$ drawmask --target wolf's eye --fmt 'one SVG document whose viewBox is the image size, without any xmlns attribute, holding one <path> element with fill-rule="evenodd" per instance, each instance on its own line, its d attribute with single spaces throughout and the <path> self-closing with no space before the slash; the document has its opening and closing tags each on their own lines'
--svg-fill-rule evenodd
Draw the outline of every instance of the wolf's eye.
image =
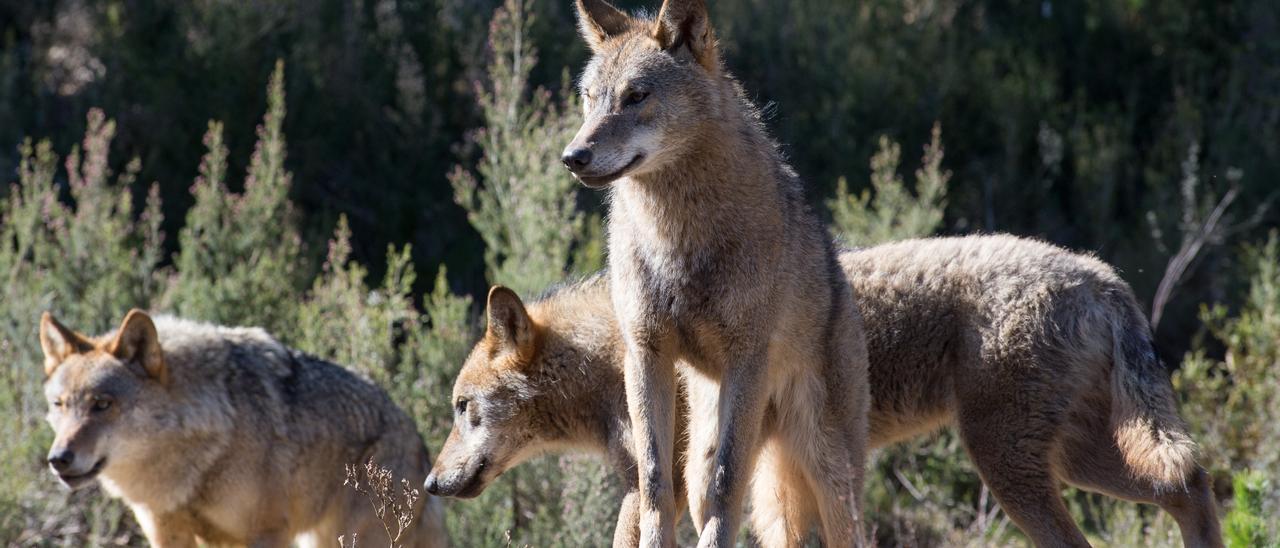
<svg viewBox="0 0 1280 548">
<path fill-rule="evenodd" d="M 105 411 L 111 408 L 112 404 L 112 400 L 105 398 L 98 398 L 93 401 L 92 410 L 98 412 Z"/>
<path fill-rule="evenodd" d="M 468 399 L 459 399 L 455 405 L 456 413 L 460 415 L 465 414 L 467 410 L 468 404 Z"/>
<path fill-rule="evenodd" d="M 636 105 L 641 103 L 649 96 L 649 92 L 639 91 L 630 91 L 627 95 L 624 101 L 624 106 Z"/>
<path fill-rule="evenodd" d="M 62 400 L 58 399 L 50 402 L 50 405 L 55 408 L 61 409 L 62 408 L 64 404 Z"/>
</svg>

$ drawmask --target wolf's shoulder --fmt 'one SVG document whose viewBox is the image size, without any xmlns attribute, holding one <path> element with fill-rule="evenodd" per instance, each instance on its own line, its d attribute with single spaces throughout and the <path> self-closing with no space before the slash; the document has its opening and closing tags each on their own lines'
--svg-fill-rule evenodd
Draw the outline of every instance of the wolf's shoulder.
<svg viewBox="0 0 1280 548">
<path fill-rule="evenodd" d="M 288 408 L 303 414 L 321 411 L 324 406 L 362 402 L 361 406 L 386 406 L 384 393 L 365 376 L 335 363 L 288 346 L 262 328 L 219 325 L 170 316 L 157 316 L 154 321 L 166 364 L 188 393 L 210 395 L 230 401 L 233 407 L 253 408 L 270 399 L 278 409 Z"/>
<path fill-rule="evenodd" d="M 177 373 L 197 377 L 217 376 L 231 370 L 255 370 L 268 376 L 289 375 L 293 351 L 263 329 L 256 327 L 225 326 L 160 314 L 153 319 L 166 362 Z"/>
</svg>

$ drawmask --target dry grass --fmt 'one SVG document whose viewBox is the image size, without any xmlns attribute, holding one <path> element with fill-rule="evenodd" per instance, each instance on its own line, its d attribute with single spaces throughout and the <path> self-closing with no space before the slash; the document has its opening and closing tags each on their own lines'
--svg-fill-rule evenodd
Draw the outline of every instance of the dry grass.
<svg viewBox="0 0 1280 548">
<path fill-rule="evenodd" d="M 345 468 L 346 477 L 344 484 L 365 496 L 382 525 L 392 548 L 398 547 L 404 533 L 408 530 L 418 517 L 415 508 L 421 497 L 420 491 L 406 479 L 402 478 L 397 482 L 393 472 L 376 464 L 371 458 L 363 467 L 349 463 Z M 352 534 L 348 540 L 345 535 L 338 538 L 339 544 L 344 548 L 356 548 L 359 541 L 356 534 Z"/>
</svg>

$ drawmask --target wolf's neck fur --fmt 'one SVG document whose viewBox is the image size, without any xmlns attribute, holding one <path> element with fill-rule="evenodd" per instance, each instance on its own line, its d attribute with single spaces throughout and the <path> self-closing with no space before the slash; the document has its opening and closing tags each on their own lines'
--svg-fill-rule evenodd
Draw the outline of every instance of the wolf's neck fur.
<svg viewBox="0 0 1280 548">
<path fill-rule="evenodd" d="M 123 499 L 131 506 L 138 506 L 157 514 L 167 513 L 187 504 L 205 488 L 209 472 L 226 453 L 228 441 L 215 436 L 172 436 L 158 435 L 150 441 L 151 446 L 125 458 L 125 462 L 108 468 L 100 477 L 101 484 L 110 495 Z M 162 458 L 159 454 L 185 454 L 183 459 Z"/>
<path fill-rule="evenodd" d="M 748 237 L 760 229 L 769 229 L 782 222 L 780 180 L 788 170 L 750 103 L 743 97 L 737 84 L 726 74 L 718 87 L 720 104 L 709 121 L 679 137 L 687 146 L 674 161 L 657 169 L 618 181 L 611 194 L 612 210 L 609 219 L 611 228 L 631 227 L 647 236 L 695 247 L 719 240 Z M 750 211 L 751 226 L 742 226 L 743 211 Z"/>
<path fill-rule="evenodd" d="M 604 452 L 615 462 L 618 440 L 630 440 L 629 417 L 626 406 L 622 364 L 623 350 L 618 328 L 608 306 L 607 287 L 599 286 L 587 290 L 586 301 L 570 298 L 574 302 L 565 303 L 549 315 L 566 317 L 553 319 L 544 332 L 545 338 L 540 346 L 541 369 L 531 376 L 532 389 L 536 394 L 535 412 L 544 424 L 548 442 Z"/>
</svg>

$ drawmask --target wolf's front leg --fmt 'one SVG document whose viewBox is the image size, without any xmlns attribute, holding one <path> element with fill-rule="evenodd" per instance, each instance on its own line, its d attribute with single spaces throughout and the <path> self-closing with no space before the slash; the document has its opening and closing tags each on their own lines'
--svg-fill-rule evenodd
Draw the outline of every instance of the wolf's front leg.
<svg viewBox="0 0 1280 548">
<path fill-rule="evenodd" d="M 710 480 L 705 487 L 707 518 L 700 532 L 699 548 L 729 548 L 734 546 L 741 517 L 742 502 L 759 450 L 759 437 L 768 395 L 766 384 L 767 349 L 763 343 L 746 353 L 730 357 L 720 381 L 719 394 L 717 443 Z M 691 454 L 698 449 L 690 447 Z"/>
<path fill-rule="evenodd" d="M 158 515 L 139 509 L 135 509 L 134 513 L 150 545 L 156 548 L 196 548 L 198 545 L 194 534 L 189 526 L 189 522 L 181 517 L 173 515 Z"/>
<path fill-rule="evenodd" d="M 639 484 L 640 548 L 665 548 L 674 546 L 676 517 L 672 473 L 674 444 L 675 374 L 672 360 L 659 351 L 658 345 L 646 340 L 637 341 L 629 340 L 625 369 L 625 381 L 628 407 L 633 429 L 634 445 Z"/>
</svg>

